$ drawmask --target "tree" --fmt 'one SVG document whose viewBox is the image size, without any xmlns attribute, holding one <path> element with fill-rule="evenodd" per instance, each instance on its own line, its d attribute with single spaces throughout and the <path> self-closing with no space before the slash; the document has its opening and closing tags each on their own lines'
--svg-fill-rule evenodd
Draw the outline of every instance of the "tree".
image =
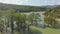
<svg viewBox="0 0 60 34">
<path fill-rule="evenodd" d="M 13 30 L 14 30 L 14 24 L 13 23 L 14 22 L 14 13 L 16 12 L 12 9 L 7 10 L 6 12 L 4 12 L 6 14 L 4 15 L 7 19 L 8 22 L 7 24 L 8 26 L 11 26 L 11 31 L 13 33 Z M 12 24 L 10 25 L 10 24 Z M 10 23 L 11 22 L 11 23 Z M 9 24 L 9 25 L 8 24 Z"/>
<path fill-rule="evenodd" d="M 22 15 L 19 13 L 15 13 L 15 18 L 18 30 L 19 33 L 20 31 L 20 30 L 22 27 Z M 21 27 L 21 28 L 20 29 L 20 27 Z"/>
<path fill-rule="evenodd" d="M 35 13 L 30 13 L 32 14 L 28 15 L 28 20 L 31 24 L 32 25 L 33 25 L 34 17 Z"/>
<path fill-rule="evenodd" d="M 53 9 L 51 9 L 45 12 L 45 22 L 48 23 L 48 27 L 50 25 L 54 27 L 55 25 L 56 27 L 57 21 L 56 20 L 58 13 L 59 15 L 59 10 L 58 12 L 55 8 Z"/>
</svg>

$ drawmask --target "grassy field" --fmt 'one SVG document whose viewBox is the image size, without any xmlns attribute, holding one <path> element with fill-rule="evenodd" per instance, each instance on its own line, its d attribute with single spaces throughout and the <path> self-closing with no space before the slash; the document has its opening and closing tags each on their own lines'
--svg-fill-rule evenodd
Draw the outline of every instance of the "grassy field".
<svg viewBox="0 0 60 34">
<path fill-rule="evenodd" d="M 45 28 L 42 28 L 34 26 L 30 26 L 30 30 L 32 31 L 32 34 L 60 34 L 60 29 L 48 28 L 49 27 Z M 1 34 L 6 34 L 4 33 L 0 33 Z M 14 33 L 17 34 L 19 33 Z"/>
<path fill-rule="evenodd" d="M 48 27 L 44 29 L 45 28 L 42 28 L 34 26 L 30 26 L 30 28 L 33 33 L 34 34 L 60 34 L 60 29 L 48 28 Z"/>
</svg>

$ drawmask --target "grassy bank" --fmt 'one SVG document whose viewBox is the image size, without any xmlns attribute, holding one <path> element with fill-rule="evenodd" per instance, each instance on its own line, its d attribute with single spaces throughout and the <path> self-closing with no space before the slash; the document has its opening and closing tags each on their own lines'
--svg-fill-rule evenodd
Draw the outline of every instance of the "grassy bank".
<svg viewBox="0 0 60 34">
<path fill-rule="evenodd" d="M 54 28 L 45 28 L 44 30 L 43 28 L 37 27 L 36 26 L 30 26 L 31 31 L 32 30 L 32 32 L 34 32 L 38 34 L 60 34 L 60 29 L 54 29 Z M 38 33 L 37 32 L 38 32 Z M 39 32 L 40 32 L 40 33 Z"/>
</svg>

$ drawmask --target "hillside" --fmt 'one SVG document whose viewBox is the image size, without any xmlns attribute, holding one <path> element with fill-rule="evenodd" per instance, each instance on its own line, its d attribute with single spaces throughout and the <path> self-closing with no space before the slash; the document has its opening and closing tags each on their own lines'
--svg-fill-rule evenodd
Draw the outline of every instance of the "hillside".
<svg viewBox="0 0 60 34">
<path fill-rule="evenodd" d="M 10 8 L 17 10 L 24 11 L 38 11 L 36 10 L 40 11 L 44 11 L 49 8 L 55 8 L 52 6 L 47 6 L 49 5 L 45 6 L 31 6 L 23 5 L 19 5 L 7 4 L 0 3 L 0 10 L 6 10 Z M 57 6 L 56 5 L 56 7 L 57 7 Z"/>
</svg>

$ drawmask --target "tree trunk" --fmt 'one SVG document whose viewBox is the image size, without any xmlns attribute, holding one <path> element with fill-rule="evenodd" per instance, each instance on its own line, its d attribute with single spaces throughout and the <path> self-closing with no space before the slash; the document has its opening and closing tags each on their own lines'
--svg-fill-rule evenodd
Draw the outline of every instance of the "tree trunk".
<svg viewBox="0 0 60 34">
<path fill-rule="evenodd" d="M 13 17 L 11 17 L 11 33 L 13 33 L 14 27 L 13 21 Z"/>
<path fill-rule="evenodd" d="M 17 24 L 18 31 L 19 33 L 22 28 L 22 22 L 21 24 L 19 20 L 18 19 Z"/>
</svg>

